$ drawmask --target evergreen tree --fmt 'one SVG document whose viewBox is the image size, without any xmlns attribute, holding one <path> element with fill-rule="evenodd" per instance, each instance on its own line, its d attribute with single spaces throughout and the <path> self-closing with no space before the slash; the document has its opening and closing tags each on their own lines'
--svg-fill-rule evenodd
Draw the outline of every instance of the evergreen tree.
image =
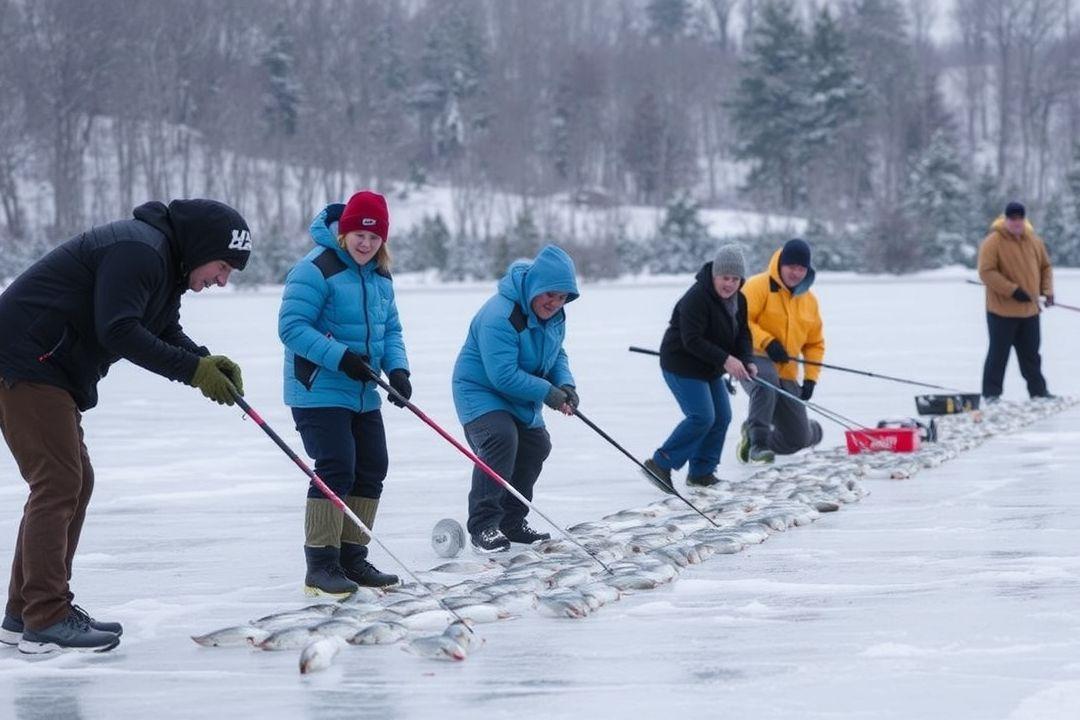
<svg viewBox="0 0 1080 720">
<path fill-rule="evenodd" d="M 715 246 L 715 239 L 710 236 L 707 228 L 699 217 L 701 206 L 686 193 L 679 193 L 666 207 L 664 219 L 658 229 L 656 241 L 652 244 L 651 271 L 659 273 L 678 273 L 695 271 L 705 262 L 711 259 Z"/>
<path fill-rule="evenodd" d="M 755 24 L 749 51 L 741 63 L 743 74 L 730 105 L 737 136 L 735 157 L 751 162 L 751 170 L 744 190 L 772 202 L 787 210 L 795 210 L 806 199 L 807 185 L 804 167 L 807 152 L 803 138 L 807 119 L 811 113 L 805 34 L 791 0 L 771 0 L 763 6 Z"/>
<path fill-rule="evenodd" d="M 995 218 L 1002 213 L 1003 208 L 1002 195 L 996 175 L 988 166 L 982 169 L 975 179 L 970 210 L 965 237 L 966 242 L 974 245 L 977 249 L 988 233 L 991 225 Z M 977 255 L 967 264 L 973 268 L 977 261 Z"/>
<path fill-rule="evenodd" d="M 296 61 L 289 31 L 284 20 L 278 20 L 275 24 L 261 62 L 266 72 L 266 89 L 263 99 L 263 111 L 262 118 L 270 135 L 293 136 L 297 130 L 300 102 L 300 88 L 296 78 Z"/>
<path fill-rule="evenodd" d="M 1080 266 L 1080 143 L 1075 143 L 1073 147 L 1071 166 L 1065 176 L 1065 186 L 1062 194 L 1054 196 L 1048 205 L 1041 228 L 1036 228 L 1045 241 L 1052 260 L 1056 264 L 1068 266 Z"/>
<path fill-rule="evenodd" d="M 977 252 L 977 245 L 965 236 L 969 197 L 968 174 L 963 167 L 955 141 L 950 133 L 940 130 L 932 136 L 929 144 L 913 164 L 905 190 L 903 205 L 911 228 L 917 232 L 923 267 L 939 267 L 957 262 L 969 265 Z"/>
<path fill-rule="evenodd" d="M 1044 205 L 1041 220 L 1036 230 L 1044 242 L 1053 265 L 1075 266 L 1080 260 L 1080 232 L 1077 228 L 1068 197 L 1056 192 Z"/>
<path fill-rule="evenodd" d="M 646 10 L 650 32 L 666 44 L 684 34 L 691 19 L 691 8 L 689 0 L 649 0 Z"/>
<path fill-rule="evenodd" d="M 437 16 L 431 24 L 425 41 L 419 69 L 420 81 L 413 93 L 413 103 L 420 115 L 421 130 L 427 144 L 426 153 L 429 159 L 444 167 L 456 159 L 469 141 L 471 133 L 485 125 L 487 118 L 474 102 L 480 94 L 488 71 L 488 49 L 481 23 L 477 17 L 475 4 L 466 0 L 452 0 L 433 6 Z"/>
<path fill-rule="evenodd" d="M 874 175 L 881 180 L 876 195 L 880 205 L 894 205 L 902 190 L 907 171 L 906 130 L 910 124 L 912 114 L 919 111 L 912 99 L 919 96 L 916 84 L 914 51 L 911 46 L 906 15 L 900 0 L 852 0 L 844 17 L 844 30 L 857 66 L 868 89 L 868 111 L 862 129 L 870 143 L 878 149 L 875 155 L 879 165 Z"/>
<path fill-rule="evenodd" d="M 492 275 L 497 276 L 504 272 L 511 262 L 518 259 L 533 257 L 543 244 L 543 239 L 530 209 L 526 207 L 519 212 L 514 224 L 503 233 L 494 238 L 490 254 Z"/>
<path fill-rule="evenodd" d="M 457 281 L 490 277 L 489 264 L 485 258 L 485 251 L 482 242 L 477 238 L 459 232 L 448 236 L 446 246 L 446 261 L 440 272 L 440 279 Z"/>
<path fill-rule="evenodd" d="M 447 262 L 448 249 L 451 243 L 451 234 L 440 212 L 431 216 L 425 215 L 419 224 L 414 227 L 410 234 L 410 270 L 444 269 Z"/>
<path fill-rule="evenodd" d="M 857 207 L 870 186 L 870 154 L 864 134 L 857 131 L 867 111 L 867 89 L 855 70 L 854 61 L 843 33 L 827 7 L 823 7 L 814 20 L 808 51 L 808 70 L 810 82 L 809 112 L 804 135 L 812 178 L 828 177 L 837 181 L 826 183 L 811 182 L 809 194 L 811 207 L 841 210 L 845 205 Z"/>
<path fill-rule="evenodd" d="M 647 92 L 639 100 L 634 109 L 628 134 L 624 143 L 622 155 L 624 163 L 634 179 L 638 198 L 646 203 L 652 201 L 660 189 L 661 183 L 663 159 L 663 149 L 666 119 L 660 109 L 657 97 L 651 92 Z"/>
</svg>

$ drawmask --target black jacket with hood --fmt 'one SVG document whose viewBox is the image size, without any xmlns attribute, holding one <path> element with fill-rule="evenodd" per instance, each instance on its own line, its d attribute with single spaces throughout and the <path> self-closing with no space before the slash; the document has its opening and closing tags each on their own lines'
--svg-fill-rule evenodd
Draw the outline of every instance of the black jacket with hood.
<svg viewBox="0 0 1080 720">
<path fill-rule="evenodd" d="M 662 341 L 660 351 L 660 363 L 663 370 L 685 377 L 704 380 L 714 380 L 723 373 L 723 365 L 732 354 L 745 364 L 752 359 L 751 337 L 747 319 L 747 304 L 742 292 L 736 292 L 737 310 L 734 319 L 713 286 L 712 262 L 707 262 L 696 274 L 694 283 L 677 303 Z"/>
<path fill-rule="evenodd" d="M 173 381 L 188 382 L 193 377 L 199 358 L 210 353 L 185 335 L 179 321 L 180 297 L 186 289 L 190 271 L 212 260 L 223 260 L 242 270 L 250 253 L 249 227 L 237 211 L 215 200 L 173 200 L 168 206 L 154 200 L 134 208 L 134 219 L 98 226 L 63 243 L 26 270 L 0 296 L 0 378 L 9 385 L 26 380 L 60 387 L 70 392 L 81 411 L 97 404 L 97 383 L 121 357 Z"/>
</svg>

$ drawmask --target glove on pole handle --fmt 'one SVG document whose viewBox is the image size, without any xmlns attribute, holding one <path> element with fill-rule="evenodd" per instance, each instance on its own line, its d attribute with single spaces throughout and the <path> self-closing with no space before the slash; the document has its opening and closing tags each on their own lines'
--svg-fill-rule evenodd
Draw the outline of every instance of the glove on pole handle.
<svg viewBox="0 0 1080 720">
<path fill-rule="evenodd" d="M 562 536 L 587 554 L 608 572 L 613 574 L 612 570 L 591 551 L 574 538 L 570 533 L 557 524 L 527 499 L 514 487 L 474 453 L 462 444 L 441 427 L 409 400 L 402 395 L 380 377 L 368 366 L 375 382 L 390 395 L 395 396 L 411 411 L 467 457 L 486 474 L 521 502 L 535 512 L 559 532 Z"/>
<path fill-rule="evenodd" d="M 1046 307 L 1058 307 L 1074 311 L 1080 312 L 1080 307 L 1060 303 L 1055 300 L 1054 304 L 1051 306 L 1043 306 Z M 966 283 L 978 286 L 984 286 L 984 283 L 975 280 L 965 279 Z"/>
<path fill-rule="evenodd" d="M 237 404 L 278 446 L 307 476 L 313 484 L 371 540 L 377 543 L 409 576 L 429 593 L 443 609 L 447 610 L 454 618 L 472 633 L 472 629 L 457 612 L 445 604 L 443 600 L 412 572 L 410 568 L 391 551 L 365 524 L 325 483 L 277 434 L 255 410 L 234 390 L 234 398 Z"/>
<path fill-rule="evenodd" d="M 653 477 L 662 485 L 670 489 L 672 493 L 688 506 L 716 527 L 721 526 L 693 504 L 676 490 L 673 485 L 666 482 L 653 473 L 641 462 L 589 419 L 581 413 L 580 409 L 574 408 L 574 414 L 588 426 L 631 460 L 641 469 Z"/>
</svg>

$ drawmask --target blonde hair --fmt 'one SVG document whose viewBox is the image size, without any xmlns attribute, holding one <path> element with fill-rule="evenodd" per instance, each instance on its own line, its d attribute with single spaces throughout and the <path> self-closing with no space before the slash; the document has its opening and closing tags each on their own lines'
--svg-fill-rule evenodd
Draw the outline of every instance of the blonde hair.
<svg viewBox="0 0 1080 720">
<path fill-rule="evenodd" d="M 379 269 L 385 273 L 389 273 L 391 268 L 391 256 L 386 241 L 384 240 L 377 251 L 373 259 L 375 260 Z M 348 249 L 345 240 L 346 235 L 338 234 L 337 241 L 340 247 L 348 253 Z"/>
</svg>

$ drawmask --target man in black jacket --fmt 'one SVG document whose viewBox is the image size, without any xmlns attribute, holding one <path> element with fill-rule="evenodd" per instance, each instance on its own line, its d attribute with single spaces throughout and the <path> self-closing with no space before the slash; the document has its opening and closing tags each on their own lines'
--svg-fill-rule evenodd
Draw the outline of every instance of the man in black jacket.
<svg viewBox="0 0 1080 720">
<path fill-rule="evenodd" d="M 121 357 L 164 377 L 197 387 L 212 401 L 233 405 L 233 391 L 242 393 L 241 369 L 225 356 L 214 356 L 185 335 L 179 322 L 180 296 L 188 289 L 198 292 L 211 285 L 225 286 L 232 270 L 243 270 L 252 249 L 248 225 L 237 211 L 218 201 L 195 199 L 145 203 L 134 210 L 134 219 L 98 226 L 63 243 L 24 272 L 0 296 L 0 429 L 30 489 L 16 543 L 5 615 L 0 631 L 0 641 L 30 653 L 70 650 L 106 651 L 118 645 L 121 625 L 96 621 L 75 604 L 69 586 L 73 559 L 93 486 L 93 470 L 83 439 L 81 413 L 97 405 L 97 383 Z"/>
</svg>

